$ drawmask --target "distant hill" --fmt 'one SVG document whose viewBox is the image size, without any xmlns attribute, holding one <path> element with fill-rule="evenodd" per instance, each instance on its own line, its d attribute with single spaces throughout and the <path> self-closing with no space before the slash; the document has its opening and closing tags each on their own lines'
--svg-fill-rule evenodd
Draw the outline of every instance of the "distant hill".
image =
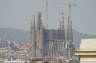
<svg viewBox="0 0 96 63">
<path fill-rule="evenodd" d="M 21 30 L 17 29 L 9 28 L 0 28 L 0 39 L 5 40 L 15 40 L 19 42 L 26 42 L 28 37 L 28 31 Z"/>
<path fill-rule="evenodd" d="M 19 42 L 27 42 L 28 38 L 28 33 L 29 35 L 28 31 L 21 30 L 10 28 L 0 28 L 0 39 L 5 40 L 15 40 Z M 96 38 L 96 35 L 92 35 L 84 33 L 79 32 L 75 30 L 73 30 L 74 41 L 76 45 L 76 48 L 78 48 L 80 43 L 80 41 L 83 37 L 83 39 L 86 38 Z"/>
</svg>

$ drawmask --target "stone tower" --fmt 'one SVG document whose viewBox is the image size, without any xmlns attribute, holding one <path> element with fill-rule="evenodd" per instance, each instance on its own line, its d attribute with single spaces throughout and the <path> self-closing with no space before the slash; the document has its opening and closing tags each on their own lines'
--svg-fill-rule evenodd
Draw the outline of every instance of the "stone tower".
<svg viewBox="0 0 96 63">
<path fill-rule="evenodd" d="M 32 48 L 32 57 L 36 57 L 36 28 L 35 19 L 35 15 L 33 15 L 33 20 L 32 18 L 33 23 L 31 23 L 31 31 L 30 29 L 31 33 L 30 32 L 31 36 L 30 34 L 30 40 L 32 45 L 31 50 Z"/>
<path fill-rule="evenodd" d="M 74 49 L 75 51 L 73 40 L 73 36 L 72 27 L 72 23 L 71 16 L 68 16 L 68 22 L 67 35 L 67 40 L 66 38 L 67 44 L 67 52 L 68 50 L 67 54 L 68 52 L 68 57 L 71 58 L 74 56 Z"/>
<path fill-rule="evenodd" d="M 31 28 L 32 28 L 31 31 L 32 37 L 31 35 L 32 39 L 31 40 L 32 44 L 31 42 L 32 46 L 32 57 L 42 57 L 43 55 L 43 51 L 44 53 L 43 49 L 44 47 L 42 46 L 44 46 L 43 33 L 43 27 L 41 17 L 41 13 L 37 13 L 39 14 L 33 16 L 33 24 Z"/>
<path fill-rule="evenodd" d="M 72 27 L 72 23 L 71 16 L 68 16 L 68 23 L 67 36 L 67 40 L 71 42 L 73 42 L 73 38 Z"/>
<path fill-rule="evenodd" d="M 64 12 L 62 10 L 60 18 L 60 30 L 64 30 Z"/>
<path fill-rule="evenodd" d="M 38 57 L 42 57 L 44 53 L 44 48 L 43 50 L 44 46 L 44 42 L 43 31 L 44 29 L 43 28 L 42 21 L 41 16 L 42 18 L 40 11 L 37 16 L 37 23 L 36 32 L 36 36 L 37 40 L 36 38 L 37 45 L 36 50 L 36 56 Z"/>
</svg>

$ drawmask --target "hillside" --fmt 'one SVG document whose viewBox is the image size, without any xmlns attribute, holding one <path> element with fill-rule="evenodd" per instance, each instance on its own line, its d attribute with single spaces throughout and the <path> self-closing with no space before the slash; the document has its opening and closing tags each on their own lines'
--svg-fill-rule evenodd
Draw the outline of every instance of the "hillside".
<svg viewBox="0 0 96 63">
<path fill-rule="evenodd" d="M 10 28 L 0 28 L 0 39 L 5 40 L 16 40 L 18 42 L 27 42 L 28 38 L 28 31 L 21 30 Z M 96 38 L 96 35 L 91 35 L 84 33 L 79 32 L 75 30 L 73 30 L 74 42 L 75 40 L 76 48 L 78 48 L 79 47 L 80 41 L 82 38 Z"/>
<path fill-rule="evenodd" d="M 19 42 L 26 42 L 28 37 L 28 32 L 23 30 L 21 30 L 10 28 L 0 28 L 0 39 L 5 40 L 15 40 Z"/>
</svg>

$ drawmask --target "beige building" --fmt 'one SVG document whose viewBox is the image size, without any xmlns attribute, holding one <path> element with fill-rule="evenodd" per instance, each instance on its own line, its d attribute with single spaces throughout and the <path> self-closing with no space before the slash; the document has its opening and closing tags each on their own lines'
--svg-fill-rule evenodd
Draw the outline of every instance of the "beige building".
<svg viewBox="0 0 96 63">
<path fill-rule="evenodd" d="M 81 40 L 80 49 L 76 50 L 76 53 L 75 54 L 80 56 L 80 63 L 96 63 L 96 39 L 83 39 Z"/>
</svg>

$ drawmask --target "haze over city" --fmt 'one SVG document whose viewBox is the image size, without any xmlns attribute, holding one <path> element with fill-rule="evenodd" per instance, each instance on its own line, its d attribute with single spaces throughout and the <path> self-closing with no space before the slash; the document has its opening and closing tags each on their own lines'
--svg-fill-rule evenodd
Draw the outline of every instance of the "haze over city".
<svg viewBox="0 0 96 63">
<path fill-rule="evenodd" d="M 95 30 L 96 24 L 96 0 L 0 0 L 0 63 L 96 63 L 96 49 L 95 45 L 96 41 L 96 28 Z"/>
<path fill-rule="evenodd" d="M 44 9 L 43 8 L 43 0 L 35 0 L 34 3 L 34 5 L 32 3 L 33 1 L 31 0 L 0 0 L 0 28 L 13 28 L 25 30 L 29 30 L 29 24 L 32 17 L 33 7 L 34 7 L 35 11 L 42 11 L 42 13 Z M 74 3 L 77 5 L 74 7 L 72 7 L 72 15 L 73 25 L 73 29 L 77 30 L 81 32 L 93 34 L 96 34 L 96 29 L 93 28 L 96 27 L 96 12 L 95 14 L 96 8 L 96 0 L 72 0 L 72 3 Z M 58 28 L 60 17 L 59 19 L 60 13 L 60 8 L 64 8 L 65 16 L 66 19 L 68 12 L 67 13 L 68 9 L 66 7 L 68 6 L 57 5 L 53 5 L 50 3 L 67 3 L 66 0 L 49 0 L 49 12 L 48 10 L 49 15 L 49 19 L 48 24 L 49 24 L 49 28 Z M 65 19 L 65 24 L 66 26 L 67 22 Z M 53 24 L 54 22 L 54 26 Z"/>
</svg>

